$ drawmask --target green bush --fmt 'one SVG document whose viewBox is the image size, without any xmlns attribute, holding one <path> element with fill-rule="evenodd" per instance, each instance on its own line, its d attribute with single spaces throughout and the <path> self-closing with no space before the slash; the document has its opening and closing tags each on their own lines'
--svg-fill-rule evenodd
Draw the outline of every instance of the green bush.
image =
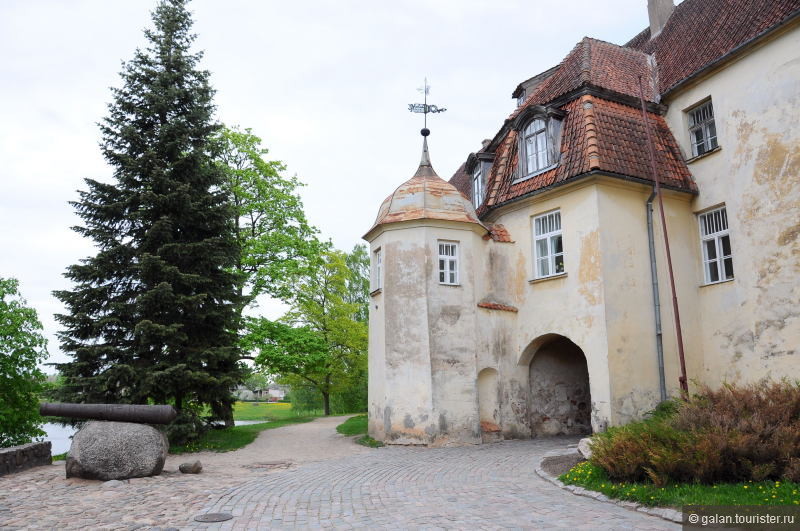
<svg viewBox="0 0 800 531">
<path fill-rule="evenodd" d="M 663 404 L 644 420 L 608 430 L 593 437 L 591 462 L 604 470 L 614 480 L 637 481 L 648 479 L 658 486 L 673 482 L 697 481 L 703 483 L 749 481 L 763 481 L 769 479 L 800 480 L 800 387 L 798 383 L 762 381 L 748 386 L 725 385 L 717 390 L 705 388 L 685 401 L 674 401 Z"/>
</svg>

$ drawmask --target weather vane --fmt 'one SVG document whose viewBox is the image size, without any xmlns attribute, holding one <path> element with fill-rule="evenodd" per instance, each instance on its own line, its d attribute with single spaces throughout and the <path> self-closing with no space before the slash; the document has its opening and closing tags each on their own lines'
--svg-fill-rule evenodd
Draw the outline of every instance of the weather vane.
<svg viewBox="0 0 800 531">
<path fill-rule="evenodd" d="M 409 111 L 413 113 L 424 113 L 424 127 L 421 131 L 422 136 L 428 136 L 430 132 L 427 127 L 427 113 L 438 113 L 445 112 L 447 108 L 427 104 L 427 96 L 429 93 L 430 87 L 427 82 L 427 78 L 425 78 L 423 87 L 416 89 L 424 94 L 424 103 L 421 104 L 417 103 L 408 104 Z"/>
</svg>

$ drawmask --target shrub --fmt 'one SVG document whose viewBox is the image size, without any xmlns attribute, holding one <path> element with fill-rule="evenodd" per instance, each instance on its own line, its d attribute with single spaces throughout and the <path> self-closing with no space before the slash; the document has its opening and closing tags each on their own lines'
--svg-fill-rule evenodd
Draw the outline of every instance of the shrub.
<svg viewBox="0 0 800 531">
<path fill-rule="evenodd" d="M 659 486 L 671 482 L 697 481 L 704 483 L 778 479 L 793 481 L 800 479 L 800 386 L 796 383 L 763 381 L 746 386 L 726 385 L 716 390 L 705 387 L 686 401 L 671 401 L 661 405 L 644 420 L 608 430 L 593 437 L 591 463 L 603 468 L 610 478 L 628 481 L 640 481 L 646 478 Z"/>
</svg>

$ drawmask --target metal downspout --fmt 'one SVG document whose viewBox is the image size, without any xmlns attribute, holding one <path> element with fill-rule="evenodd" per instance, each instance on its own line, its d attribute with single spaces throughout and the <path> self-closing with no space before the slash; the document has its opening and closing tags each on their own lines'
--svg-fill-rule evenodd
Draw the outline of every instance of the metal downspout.
<svg viewBox="0 0 800 531">
<path fill-rule="evenodd" d="M 646 212 L 650 263 L 654 310 L 656 346 L 659 378 L 660 401 L 664 402 L 667 398 L 664 363 L 660 301 L 655 250 L 653 216 L 653 200 L 656 195 L 655 189 L 646 201 Z"/>
</svg>

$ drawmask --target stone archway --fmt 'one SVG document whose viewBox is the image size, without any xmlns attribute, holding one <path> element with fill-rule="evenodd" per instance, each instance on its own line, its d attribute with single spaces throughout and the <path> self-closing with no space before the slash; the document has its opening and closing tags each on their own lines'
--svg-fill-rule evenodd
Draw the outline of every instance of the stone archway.
<svg viewBox="0 0 800 531">
<path fill-rule="evenodd" d="M 564 336 L 550 334 L 533 342 L 532 347 L 536 349 L 533 353 L 529 368 L 529 417 L 532 437 L 563 435 L 581 435 L 591 433 L 591 401 L 588 370 L 585 356 L 581 348 Z"/>
</svg>

